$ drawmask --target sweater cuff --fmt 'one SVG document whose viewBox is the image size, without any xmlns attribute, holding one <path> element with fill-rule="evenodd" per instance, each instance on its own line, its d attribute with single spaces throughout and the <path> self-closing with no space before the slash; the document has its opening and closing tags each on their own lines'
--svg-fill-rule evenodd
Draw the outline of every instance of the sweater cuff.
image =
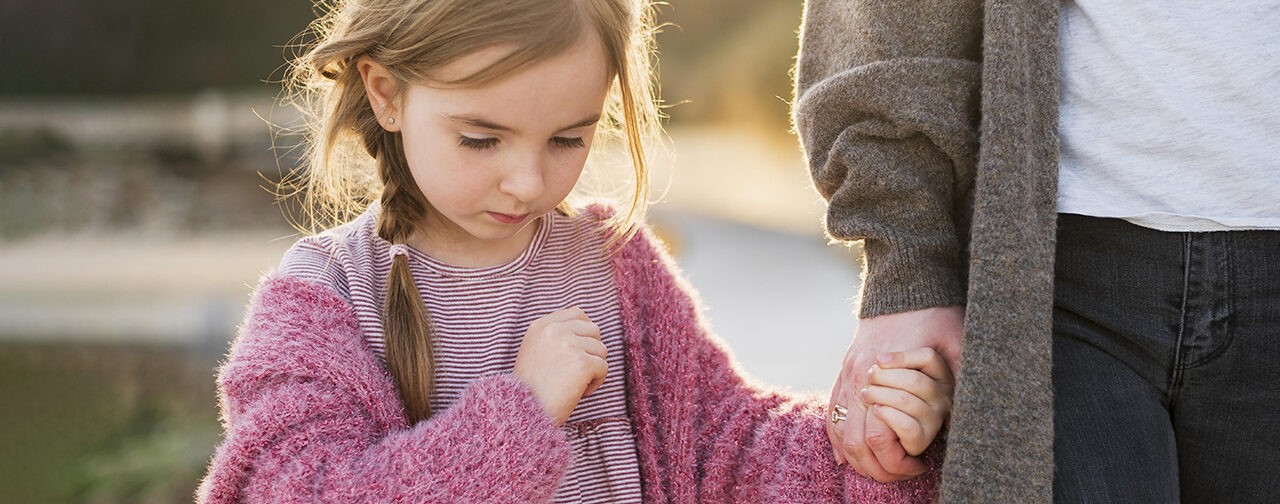
<svg viewBox="0 0 1280 504">
<path fill-rule="evenodd" d="M 966 293 L 964 271 L 959 265 L 956 257 L 944 252 L 930 252 L 930 247 L 913 247 L 887 243 L 881 240 L 867 239 L 864 243 L 865 258 L 862 287 L 859 297 L 859 318 L 864 319 L 886 314 L 907 312 L 933 307 L 966 304 Z"/>
<path fill-rule="evenodd" d="M 471 446 L 461 456 L 472 460 L 458 460 L 455 467 L 469 471 L 468 481 L 483 481 L 495 486 L 511 485 L 511 488 L 489 488 L 496 495 L 517 495 L 534 500 L 551 498 L 572 461 L 572 449 L 566 436 L 547 413 L 528 387 L 512 374 L 499 374 L 478 379 L 471 384 L 451 410 L 458 414 L 449 420 L 460 423 L 449 430 L 461 438 L 453 440 L 456 446 Z"/>
</svg>

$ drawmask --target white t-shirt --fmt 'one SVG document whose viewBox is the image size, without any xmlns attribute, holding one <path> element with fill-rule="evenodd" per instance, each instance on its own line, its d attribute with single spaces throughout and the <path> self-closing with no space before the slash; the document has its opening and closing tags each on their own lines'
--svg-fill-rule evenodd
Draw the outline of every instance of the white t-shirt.
<svg viewBox="0 0 1280 504">
<path fill-rule="evenodd" d="M 1167 231 L 1207 231 L 1245 229 L 1280 229 L 1280 0 L 1244 0 L 1233 2 L 1063 0 L 1060 16 L 1061 70 L 1059 212 L 1122 218 L 1139 225 Z"/>
</svg>

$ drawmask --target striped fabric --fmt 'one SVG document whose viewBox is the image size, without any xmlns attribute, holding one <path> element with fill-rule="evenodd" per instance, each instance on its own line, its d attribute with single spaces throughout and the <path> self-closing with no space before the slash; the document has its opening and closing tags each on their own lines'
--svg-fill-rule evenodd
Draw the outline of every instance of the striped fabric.
<svg viewBox="0 0 1280 504">
<path fill-rule="evenodd" d="M 436 327 L 435 341 L 437 390 L 431 399 L 433 411 L 442 411 L 454 404 L 469 383 L 484 376 L 511 372 L 526 329 L 535 319 L 562 308 L 578 306 L 600 327 L 608 353 L 609 372 L 605 383 L 593 394 L 583 399 L 563 427 L 576 456 L 555 497 L 555 502 L 640 502 L 641 488 L 634 433 L 627 415 L 622 321 L 609 263 L 603 252 L 603 236 L 590 217 L 570 217 L 553 212 L 540 219 L 539 228 L 530 246 L 522 255 L 507 264 L 482 268 L 464 268 L 445 264 L 411 247 L 406 247 L 409 267 Z M 368 348 L 385 364 L 381 310 L 391 263 L 390 244 L 376 234 L 376 219 L 380 208 L 376 202 L 368 211 L 346 225 L 298 241 L 282 258 L 280 273 L 329 285 L 352 304 Z"/>
</svg>

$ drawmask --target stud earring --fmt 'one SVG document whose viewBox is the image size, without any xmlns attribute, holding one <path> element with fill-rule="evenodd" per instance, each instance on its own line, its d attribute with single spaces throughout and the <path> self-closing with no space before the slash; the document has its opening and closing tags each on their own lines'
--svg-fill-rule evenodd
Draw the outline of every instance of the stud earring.
<svg viewBox="0 0 1280 504">
<path fill-rule="evenodd" d="M 395 117 L 393 116 L 388 116 L 387 121 L 389 125 L 394 125 L 395 123 Z"/>
</svg>

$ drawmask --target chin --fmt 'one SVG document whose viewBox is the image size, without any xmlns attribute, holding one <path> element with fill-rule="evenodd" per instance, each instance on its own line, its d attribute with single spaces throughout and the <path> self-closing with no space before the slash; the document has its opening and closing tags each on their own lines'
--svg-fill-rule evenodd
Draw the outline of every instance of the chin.
<svg viewBox="0 0 1280 504">
<path fill-rule="evenodd" d="M 515 226 L 496 224 L 490 224 L 485 226 L 481 229 L 475 229 L 469 230 L 471 235 L 478 239 L 488 241 L 499 241 L 509 239 L 515 236 L 523 230 L 528 227 L 528 223 L 519 226 Z"/>
</svg>

